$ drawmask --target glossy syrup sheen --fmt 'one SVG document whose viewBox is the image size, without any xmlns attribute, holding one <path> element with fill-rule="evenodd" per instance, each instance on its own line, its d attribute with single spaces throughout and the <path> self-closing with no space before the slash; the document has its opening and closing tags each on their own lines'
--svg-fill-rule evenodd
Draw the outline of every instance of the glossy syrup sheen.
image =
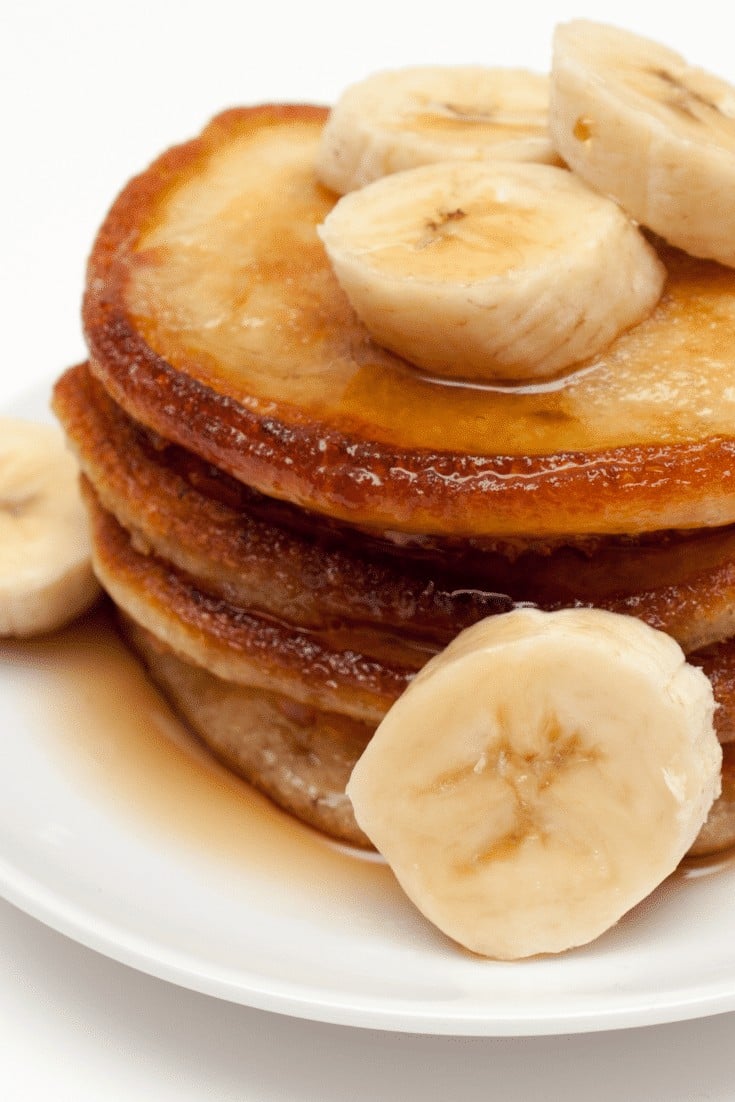
<svg viewBox="0 0 735 1102">
<path fill-rule="evenodd" d="M 318 422 L 362 439 L 396 446 L 482 455 L 547 455 L 641 444 L 673 444 L 735 435 L 735 271 L 667 249 L 661 251 L 669 273 L 662 300 L 647 321 L 620 337 L 603 355 L 555 383 L 523 389 L 448 385 L 428 379 L 373 343 L 353 314 L 331 270 L 316 230 L 336 198 L 316 181 L 313 169 L 320 122 L 303 120 L 287 126 L 232 133 L 156 201 L 137 244 L 125 294 L 130 314 L 148 344 L 168 362 L 257 412 L 284 420 Z"/>
<path fill-rule="evenodd" d="M 117 634 L 107 613 L 97 612 L 55 636 L 23 644 L 5 644 L 11 656 L 32 664 L 37 678 L 45 743 L 63 768 L 72 772 L 85 792 L 91 792 L 111 814 L 129 821 L 133 829 L 145 828 L 162 843 L 250 875 L 283 881 L 291 891 L 307 894 L 312 902 L 324 894 L 324 905 L 337 896 L 349 906 L 396 889 L 390 871 L 375 855 L 339 846 L 289 816 L 218 763 L 178 720 Z"/>
</svg>

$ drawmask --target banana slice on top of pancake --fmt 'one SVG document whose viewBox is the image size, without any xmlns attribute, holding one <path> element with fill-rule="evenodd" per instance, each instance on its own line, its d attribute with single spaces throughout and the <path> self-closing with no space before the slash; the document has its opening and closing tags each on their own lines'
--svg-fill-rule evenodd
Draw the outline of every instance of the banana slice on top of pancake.
<svg viewBox="0 0 735 1102">
<path fill-rule="evenodd" d="M 653 248 L 615 203 L 600 196 L 567 171 L 549 165 L 448 161 L 395 173 L 341 198 L 319 230 L 336 275 L 359 318 L 378 342 L 418 366 L 438 375 L 475 380 L 535 380 L 550 377 L 604 349 L 618 334 L 644 320 L 659 299 L 666 273 Z"/>
<path fill-rule="evenodd" d="M 672 872 L 694 841 L 720 788 L 721 751 L 712 726 L 714 705 L 711 687 L 702 671 L 687 665 L 679 647 L 670 638 L 629 617 L 587 609 L 547 613 L 526 608 L 482 621 L 464 632 L 422 670 L 386 716 L 353 771 L 347 790 L 360 826 L 384 856 L 409 897 L 435 925 L 471 951 L 506 960 L 562 950 L 588 942 L 606 930 Z"/>
<path fill-rule="evenodd" d="M 735 267 L 735 204 L 731 201 L 735 182 L 735 87 L 720 78 L 689 65 L 679 54 L 657 43 L 624 30 L 579 19 L 559 26 L 555 32 L 551 83 L 550 126 L 554 145 L 570 167 L 595 189 L 616 199 L 633 218 L 691 254 Z"/>
<path fill-rule="evenodd" d="M 341 194 L 359 188 L 375 179 L 400 170 L 447 159 L 491 159 L 558 163 L 548 131 L 548 76 L 524 70 L 468 66 L 424 66 L 379 72 L 347 88 L 333 109 L 323 133 L 317 160 L 317 173 L 324 184 Z"/>
</svg>

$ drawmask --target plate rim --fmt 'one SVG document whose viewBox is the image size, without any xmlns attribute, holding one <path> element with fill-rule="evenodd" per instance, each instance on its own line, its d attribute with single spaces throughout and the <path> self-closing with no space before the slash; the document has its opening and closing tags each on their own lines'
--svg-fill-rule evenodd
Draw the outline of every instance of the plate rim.
<svg viewBox="0 0 735 1102">
<path fill-rule="evenodd" d="M 272 981 L 270 987 L 254 981 L 249 986 L 229 981 L 215 969 L 208 973 L 196 967 L 196 961 L 183 954 L 156 952 L 156 942 L 102 919 L 55 892 L 17 867 L 0 854 L 0 895 L 5 901 L 57 932 L 115 962 L 174 985 L 235 1004 L 300 1019 L 350 1027 L 441 1036 L 492 1037 L 523 1037 L 589 1033 L 659 1025 L 709 1017 L 735 1010 L 735 986 L 660 1002 L 580 1012 L 561 1011 L 557 1014 L 530 1015 L 525 1011 L 503 1017 L 461 1011 L 449 1017 L 434 1010 L 396 1009 L 393 1004 L 381 1005 L 375 997 L 321 998 L 318 1002 L 296 986 Z"/>
</svg>

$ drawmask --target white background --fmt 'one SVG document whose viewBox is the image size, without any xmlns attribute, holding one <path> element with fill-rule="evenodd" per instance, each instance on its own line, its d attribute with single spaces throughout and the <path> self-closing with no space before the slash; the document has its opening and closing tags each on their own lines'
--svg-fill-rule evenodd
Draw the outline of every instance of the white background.
<svg viewBox="0 0 735 1102">
<path fill-rule="evenodd" d="M 727 6 L 711 2 L 682 6 L 634 3 L 448 3 L 411 5 L 375 0 L 359 5 L 314 0 L 310 3 L 130 0 L 120 6 L 71 0 L 64 3 L 0 3 L 0 254 L 1 402 L 51 377 L 85 355 L 78 316 L 85 260 L 96 227 L 121 184 L 167 146 L 194 134 L 212 114 L 227 106 L 272 100 L 331 102 L 345 84 L 377 68 L 422 62 L 485 63 L 547 68 L 554 23 L 580 15 L 607 20 L 657 37 L 725 76 L 735 77 Z M 459 1099 L 547 1100 L 644 1098 L 662 1102 L 731 1101 L 735 1096 L 731 1048 L 735 1015 L 648 1029 L 564 1038 L 481 1040 L 393 1035 L 301 1022 L 230 1005 L 146 977 L 78 946 L 0 901 L 0 1096 L 5 1100 L 214 1100 Z"/>
</svg>

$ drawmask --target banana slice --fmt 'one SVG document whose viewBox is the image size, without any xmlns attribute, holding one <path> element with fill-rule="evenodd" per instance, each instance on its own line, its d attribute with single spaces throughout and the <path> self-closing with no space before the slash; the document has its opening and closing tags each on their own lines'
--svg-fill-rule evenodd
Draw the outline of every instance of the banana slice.
<svg viewBox="0 0 735 1102">
<path fill-rule="evenodd" d="M 604 931 L 671 873 L 693 842 L 720 787 L 721 750 L 712 725 L 714 702 L 710 683 L 701 671 L 687 664 L 677 643 L 635 619 L 597 610 L 577 609 L 551 613 L 525 608 L 485 620 L 463 632 L 442 654 L 431 660 L 389 712 L 356 765 L 347 788 L 359 824 L 386 859 L 409 897 L 436 926 L 472 951 L 495 958 L 514 959 L 583 945 Z"/>
<path fill-rule="evenodd" d="M 449 161 L 393 174 L 341 198 L 318 229 L 333 268 L 357 315 L 379 343 L 436 375 L 475 380 L 532 380 L 546 378 L 600 351 L 620 332 L 648 316 L 661 294 L 666 272 L 654 250 L 616 204 L 596 194 L 567 171 L 547 165 Z"/>
<path fill-rule="evenodd" d="M 76 462 L 67 449 L 61 430 L 51 426 L 4 418 L 0 422 L 0 637 L 25 637 L 53 630 L 79 615 L 96 599 L 100 590 L 92 572 L 85 514 L 78 491 Z"/>
<path fill-rule="evenodd" d="M 330 188 L 342 194 L 396 171 L 448 159 L 478 160 L 485 158 L 559 164 L 551 143 L 548 127 L 548 77 L 519 69 L 430 66 L 379 72 L 348 88 L 333 109 L 324 130 L 317 160 L 317 176 Z"/>
<path fill-rule="evenodd" d="M 680 55 L 654 42 L 616 28 L 581 20 L 559 26 L 555 32 L 551 90 L 550 125 L 554 144 L 569 166 L 594 188 L 615 198 L 633 218 L 693 255 L 735 266 L 735 204 L 731 201 L 735 182 L 735 87 L 716 77 L 687 64 Z"/>
</svg>

